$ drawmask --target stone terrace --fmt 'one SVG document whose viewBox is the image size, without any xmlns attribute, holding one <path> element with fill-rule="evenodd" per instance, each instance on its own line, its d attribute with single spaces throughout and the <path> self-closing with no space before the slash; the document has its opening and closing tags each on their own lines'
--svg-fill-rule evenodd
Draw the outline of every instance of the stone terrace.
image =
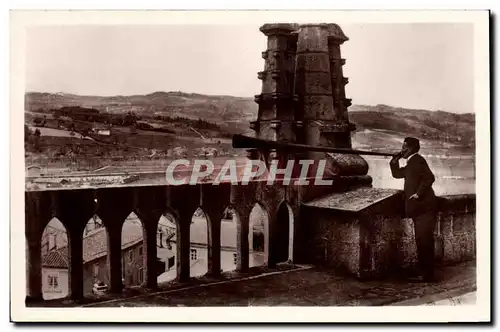
<svg viewBox="0 0 500 332">
<path fill-rule="evenodd" d="M 199 284 L 185 285 L 179 288 L 135 295 L 129 291 L 123 294 L 124 298 L 86 303 L 83 307 L 135 307 L 158 306 L 184 306 L 188 307 L 209 306 L 369 306 L 392 305 L 425 305 L 451 299 L 461 295 L 474 293 L 476 289 L 476 269 L 475 260 L 455 265 L 438 267 L 438 274 L 440 281 L 433 283 L 416 283 L 401 279 L 362 281 L 339 274 L 329 269 L 305 266 L 294 270 L 271 272 L 248 277 L 235 276 L 227 280 L 213 282 L 198 280 Z M 48 306 L 78 306 L 72 302 L 52 301 Z"/>
</svg>

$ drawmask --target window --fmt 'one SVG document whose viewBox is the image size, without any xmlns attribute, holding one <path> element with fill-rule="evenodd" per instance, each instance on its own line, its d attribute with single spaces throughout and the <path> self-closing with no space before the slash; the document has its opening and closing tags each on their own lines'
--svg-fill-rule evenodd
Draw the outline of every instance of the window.
<svg viewBox="0 0 500 332">
<path fill-rule="evenodd" d="M 99 263 L 95 263 L 93 267 L 93 273 L 94 277 L 97 277 L 99 274 Z"/>
<path fill-rule="evenodd" d="M 129 250 L 129 261 L 133 261 L 133 250 Z"/>
<path fill-rule="evenodd" d="M 191 260 L 196 260 L 197 258 L 197 250 L 195 249 L 191 249 Z"/>
<path fill-rule="evenodd" d="M 141 257 L 143 254 L 143 248 L 141 245 L 139 248 L 139 256 Z"/>
<path fill-rule="evenodd" d="M 233 259 L 234 265 L 237 265 L 237 253 L 233 253 Z"/>
<path fill-rule="evenodd" d="M 53 275 L 49 275 L 48 278 L 49 288 L 52 289 L 56 289 L 58 286 L 58 277 Z"/>
</svg>

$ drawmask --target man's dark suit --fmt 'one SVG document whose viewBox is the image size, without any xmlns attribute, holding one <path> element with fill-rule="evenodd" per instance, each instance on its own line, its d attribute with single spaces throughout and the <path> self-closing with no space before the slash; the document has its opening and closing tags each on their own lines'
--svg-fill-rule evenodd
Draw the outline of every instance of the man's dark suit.
<svg viewBox="0 0 500 332">
<path fill-rule="evenodd" d="M 399 167 L 399 160 L 393 159 L 390 164 L 392 175 L 396 178 L 404 178 L 405 208 L 407 216 L 413 219 L 414 224 L 419 264 L 424 277 L 432 278 L 434 270 L 434 237 L 433 235 L 436 222 L 436 197 L 431 185 L 435 182 L 435 177 L 424 158 L 418 154 L 414 154 L 408 161 L 406 167 Z M 413 194 L 417 194 L 419 199 L 409 199 Z"/>
</svg>

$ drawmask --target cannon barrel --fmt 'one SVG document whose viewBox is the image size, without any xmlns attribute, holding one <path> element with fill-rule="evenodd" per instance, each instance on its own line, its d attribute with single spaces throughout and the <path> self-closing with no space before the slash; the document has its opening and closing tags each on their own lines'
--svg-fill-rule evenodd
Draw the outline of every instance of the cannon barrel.
<svg viewBox="0 0 500 332">
<path fill-rule="evenodd" d="M 384 156 L 388 156 L 392 157 L 401 153 L 399 152 L 385 152 L 365 151 L 352 149 L 340 148 L 325 147 L 283 142 L 262 139 L 250 137 L 243 135 L 237 134 L 232 137 L 232 148 L 259 149 L 272 149 L 290 151 L 313 151 L 330 153 L 349 154 L 363 155 Z"/>
</svg>

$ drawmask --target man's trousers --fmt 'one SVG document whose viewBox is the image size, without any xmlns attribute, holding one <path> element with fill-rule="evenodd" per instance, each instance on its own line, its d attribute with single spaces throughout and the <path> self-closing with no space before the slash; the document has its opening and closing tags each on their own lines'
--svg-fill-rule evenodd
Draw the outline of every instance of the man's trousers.
<svg viewBox="0 0 500 332">
<path fill-rule="evenodd" d="M 433 278 L 434 276 L 435 255 L 434 248 L 434 231 L 436 223 L 436 211 L 433 211 L 412 217 L 414 224 L 415 236 L 417 249 L 418 261 L 421 273 L 424 278 Z"/>
</svg>

